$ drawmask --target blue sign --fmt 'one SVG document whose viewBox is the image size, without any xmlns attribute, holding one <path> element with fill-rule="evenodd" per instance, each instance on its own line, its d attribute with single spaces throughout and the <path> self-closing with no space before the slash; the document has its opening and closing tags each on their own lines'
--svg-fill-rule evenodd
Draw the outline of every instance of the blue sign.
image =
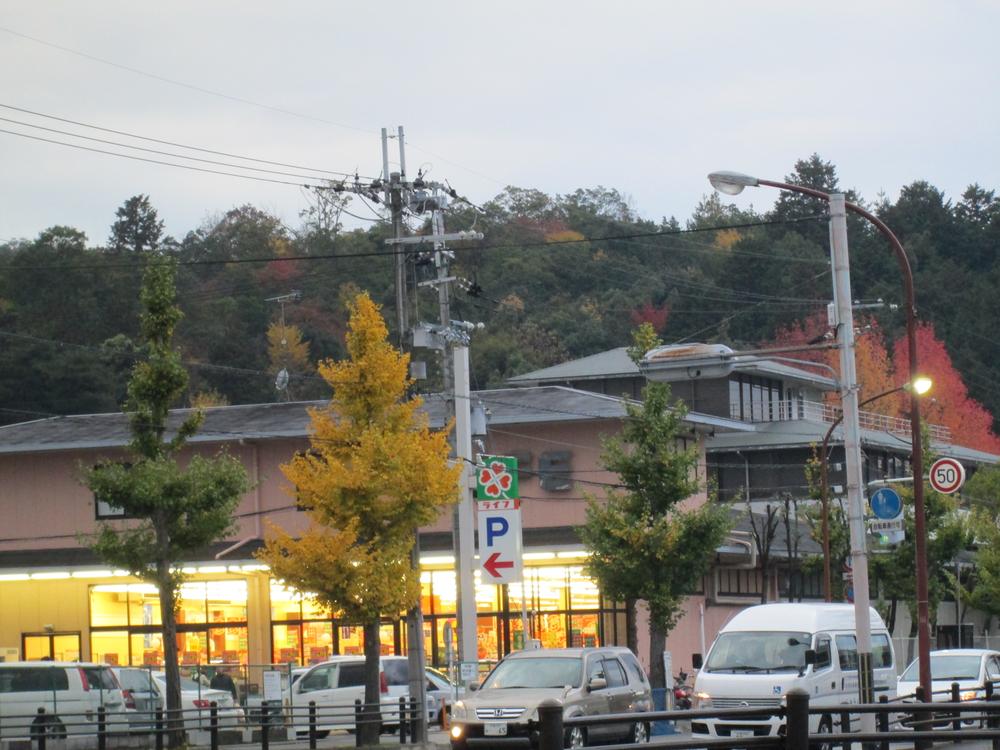
<svg viewBox="0 0 1000 750">
<path fill-rule="evenodd" d="M 888 487 L 884 487 L 877 490 L 871 497 L 869 501 L 872 510 L 877 519 L 890 520 L 894 519 L 900 515 L 902 511 L 902 501 L 900 496 L 895 490 Z"/>
</svg>

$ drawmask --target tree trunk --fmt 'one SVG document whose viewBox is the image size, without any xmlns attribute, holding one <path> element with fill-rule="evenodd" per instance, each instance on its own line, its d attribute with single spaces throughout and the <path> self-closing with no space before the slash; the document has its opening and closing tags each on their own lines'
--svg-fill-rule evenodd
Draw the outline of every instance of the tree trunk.
<svg viewBox="0 0 1000 750">
<path fill-rule="evenodd" d="M 654 613 L 650 610 L 650 620 L 649 631 L 650 637 L 649 656 L 650 668 L 649 675 L 651 688 L 668 688 L 672 685 L 667 681 L 672 679 L 672 675 L 665 675 L 663 660 L 667 630 L 656 624 Z"/>
<path fill-rule="evenodd" d="M 891 597 L 888 614 L 887 628 L 890 634 L 893 634 L 895 630 L 895 626 L 897 611 L 897 603 L 898 601 L 896 597 Z"/>
<path fill-rule="evenodd" d="M 365 685 L 364 709 L 363 715 L 366 720 L 357 730 L 361 746 L 378 745 L 381 731 L 380 693 L 380 674 L 381 670 L 380 659 L 381 654 L 379 621 L 377 619 L 364 625 Z"/>
<path fill-rule="evenodd" d="M 167 726 L 169 730 L 167 737 L 168 747 L 173 748 L 181 747 L 184 743 L 184 727 L 181 702 L 180 677 L 177 638 L 176 611 L 176 593 L 174 589 L 174 581 L 170 573 L 169 561 L 162 560 L 157 562 L 157 580 L 161 612 L 164 665 L 166 681 L 166 710 Z"/>
<path fill-rule="evenodd" d="M 634 654 L 638 655 L 638 636 L 636 610 L 637 599 L 630 598 L 625 600 L 626 612 L 626 645 Z"/>
</svg>

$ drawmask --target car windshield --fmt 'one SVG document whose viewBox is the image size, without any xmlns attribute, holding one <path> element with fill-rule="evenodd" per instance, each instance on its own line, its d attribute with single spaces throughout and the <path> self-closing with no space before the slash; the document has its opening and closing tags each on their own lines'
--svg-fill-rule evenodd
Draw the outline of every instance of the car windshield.
<svg viewBox="0 0 1000 750">
<path fill-rule="evenodd" d="M 505 660 L 498 664 L 485 680 L 481 689 L 546 688 L 579 687 L 581 683 L 582 661 L 579 657 L 539 657 L 514 658 Z"/>
<path fill-rule="evenodd" d="M 810 648 L 811 634 L 800 632 L 730 632 L 719 635 L 712 647 L 705 664 L 706 672 L 750 673 L 800 670 L 805 667 L 805 651 Z"/>
<path fill-rule="evenodd" d="M 119 678 L 122 688 L 134 691 L 144 691 L 148 692 L 155 691 L 153 684 L 153 679 L 149 671 L 133 669 L 123 669 L 119 674 Z"/>
<path fill-rule="evenodd" d="M 932 653 L 930 656 L 931 680 L 979 679 L 981 656 L 973 654 L 937 655 Z M 919 682 L 919 663 L 915 660 L 907 668 L 900 677 L 900 681 Z"/>
</svg>

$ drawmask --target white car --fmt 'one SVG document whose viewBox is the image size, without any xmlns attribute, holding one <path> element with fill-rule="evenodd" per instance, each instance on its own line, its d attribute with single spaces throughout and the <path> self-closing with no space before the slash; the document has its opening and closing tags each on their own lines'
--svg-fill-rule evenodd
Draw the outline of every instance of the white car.
<svg viewBox="0 0 1000 750">
<path fill-rule="evenodd" d="M 310 702 L 316 703 L 317 731 L 323 735 L 334 729 L 355 730 L 354 707 L 356 700 L 364 701 L 365 658 L 360 656 L 337 656 L 312 667 L 293 683 L 288 691 L 286 708 L 296 735 L 308 734 L 308 707 Z M 380 708 L 383 725 L 392 728 L 399 724 L 399 698 L 409 696 L 407 656 L 383 656 L 380 660 Z M 433 696 L 428 696 L 427 714 L 430 722 L 438 715 L 439 707 Z"/>
<path fill-rule="evenodd" d="M 445 673 L 431 667 L 427 667 L 425 673 L 428 681 L 426 689 L 429 697 L 433 696 L 437 701 L 439 709 L 432 723 L 441 723 L 443 719 L 443 714 L 450 714 L 452 705 L 455 699 L 456 691 L 456 686 Z"/>
<path fill-rule="evenodd" d="M 149 729 L 155 725 L 155 710 L 166 710 L 166 672 L 134 667 L 115 668 L 130 711 L 128 716 L 131 727 Z M 211 703 L 217 703 L 218 727 L 229 728 L 243 725 L 244 713 L 229 691 L 210 688 L 190 679 L 181 678 L 181 708 L 183 713 L 185 729 L 210 729 Z"/>
<path fill-rule="evenodd" d="M 103 706 L 106 713 L 109 728 L 112 732 L 124 720 L 125 706 L 123 692 L 115 675 L 108 666 L 81 662 L 30 661 L 0 663 L 0 734 L 4 739 L 29 738 L 43 732 L 49 737 L 58 738 L 96 732 L 99 708 Z M 39 709 L 44 709 L 44 714 L 38 715 Z"/>
<path fill-rule="evenodd" d="M 949 649 L 930 652 L 930 663 L 932 683 L 932 702 L 951 702 L 951 683 L 958 683 L 961 701 L 985 700 L 985 684 L 987 680 L 995 682 L 1000 681 L 1000 651 L 981 649 Z M 915 692 L 919 682 L 919 660 L 914 660 L 898 678 L 897 693 L 901 699 L 909 701 L 915 700 Z"/>
</svg>

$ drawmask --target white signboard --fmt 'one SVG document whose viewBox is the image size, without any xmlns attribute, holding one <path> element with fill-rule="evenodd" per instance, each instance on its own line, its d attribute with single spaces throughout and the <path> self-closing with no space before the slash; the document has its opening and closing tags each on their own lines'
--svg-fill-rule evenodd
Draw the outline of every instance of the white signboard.
<svg viewBox="0 0 1000 750">
<path fill-rule="evenodd" d="M 282 702 L 282 680 L 283 672 L 276 670 L 267 670 L 263 672 L 263 700 L 270 702 L 275 701 Z"/>
<path fill-rule="evenodd" d="M 497 584 L 522 581 L 522 539 L 520 501 L 516 499 L 503 499 L 478 502 L 479 564 L 483 574 L 483 582 Z"/>
</svg>

